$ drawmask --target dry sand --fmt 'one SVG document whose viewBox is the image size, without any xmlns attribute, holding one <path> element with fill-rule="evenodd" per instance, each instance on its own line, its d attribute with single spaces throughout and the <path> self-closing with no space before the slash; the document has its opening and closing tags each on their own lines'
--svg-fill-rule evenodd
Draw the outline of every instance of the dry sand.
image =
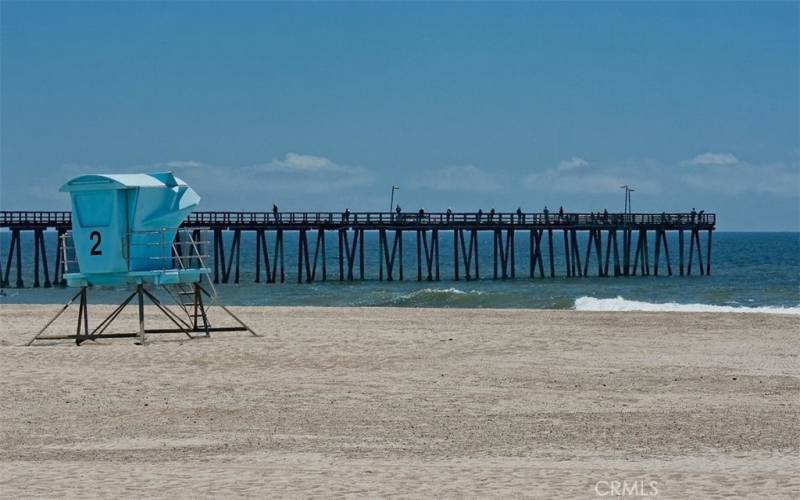
<svg viewBox="0 0 800 500">
<path fill-rule="evenodd" d="M 659 498 L 722 497 L 799 498 L 800 486 L 800 317 L 750 314 L 599 313 L 565 311 L 342 308 L 235 308 L 263 337 L 228 332 L 207 340 L 154 337 L 151 344 L 137 347 L 128 339 L 71 345 L 20 347 L 57 306 L 0 306 L 0 495 L 8 498 L 41 497 L 354 496 L 467 496 L 594 497 L 611 492 L 612 481 L 627 481 L 628 493 L 655 493 L 649 482 L 654 481 Z M 75 312 L 56 329 L 71 331 Z M 93 322 L 109 307 L 93 308 Z M 123 317 L 133 329 L 132 311 Z"/>
</svg>

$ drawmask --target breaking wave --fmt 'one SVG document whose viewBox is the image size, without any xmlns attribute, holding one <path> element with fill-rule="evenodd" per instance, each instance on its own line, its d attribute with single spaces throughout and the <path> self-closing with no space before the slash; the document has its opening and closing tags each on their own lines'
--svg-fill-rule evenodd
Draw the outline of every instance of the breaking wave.
<svg viewBox="0 0 800 500">
<path fill-rule="evenodd" d="M 427 288 L 416 290 L 410 293 L 395 296 L 385 303 L 380 305 L 388 305 L 418 307 L 481 307 L 483 302 L 482 296 L 484 292 L 476 290 L 465 291 L 450 287 L 452 288 Z"/>
<path fill-rule="evenodd" d="M 696 304 L 682 304 L 673 302 L 661 303 L 654 303 L 639 301 L 627 300 L 620 296 L 613 298 L 602 299 L 593 297 L 583 296 L 575 299 L 574 309 L 580 311 L 641 311 L 664 312 L 715 312 L 738 313 L 758 313 L 773 314 L 800 315 L 800 307 L 777 307 L 767 306 L 757 307 L 735 306 L 725 306 L 695 303 Z"/>
</svg>

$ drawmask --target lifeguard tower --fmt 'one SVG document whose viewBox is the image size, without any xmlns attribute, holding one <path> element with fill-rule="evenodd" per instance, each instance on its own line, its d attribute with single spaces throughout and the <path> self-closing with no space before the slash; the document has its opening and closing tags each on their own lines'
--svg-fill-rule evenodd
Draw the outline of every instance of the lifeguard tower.
<svg viewBox="0 0 800 500">
<path fill-rule="evenodd" d="M 74 339 L 76 344 L 100 338 L 138 338 L 138 343 L 144 343 L 147 334 L 164 333 L 182 333 L 191 338 L 222 331 L 247 331 L 257 336 L 255 332 L 218 301 L 213 285 L 208 281 L 211 292 L 201 285 L 202 278 L 209 274 L 203 250 L 207 245 L 197 237 L 203 232 L 180 230 L 181 223 L 198 205 L 200 198 L 184 181 L 167 172 L 146 174 L 86 175 L 72 179 L 61 187 L 60 191 L 70 193 L 72 204 L 72 232 L 64 235 L 62 260 L 67 286 L 80 289 L 27 345 L 39 340 Z M 134 291 L 110 314 L 90 331 L 88 321 L 88 290 L 95 286 L 135 287 Z M 111 324 L 134 298 L 138 299 L 139 332 L 105 333 Z M 79 298 L 77 329 L 74 335 L 43 335 L 46 330 Z M 146 329 L 143 307 L 146 298 L 173 323 L 176 328 Z M 216 304 L 235 320 L 238 325 L 227 327 L 211 327 L 206 310 Z M 181 311 L 176 311 L 156 297 L 151 290 L 162 289 Z"/>
</svg>

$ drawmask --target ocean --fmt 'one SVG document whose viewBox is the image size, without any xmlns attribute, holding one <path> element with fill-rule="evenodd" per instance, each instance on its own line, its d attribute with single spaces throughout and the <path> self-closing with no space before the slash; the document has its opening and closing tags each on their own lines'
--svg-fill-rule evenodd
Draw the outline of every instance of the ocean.
<svg viewBox="0 0 800 500">
<path fill-rule="evenodd" d="M 593 310 L 650 310 L 763 312 L 800 314 L 800 233 L 763 233 L 715 232 L 713 238 L 712 272 L 710 276 L 700 276 L 696 266 L 692 276 L 678 276 L 677 239 L 672 237 L 669 244 L 674 276 L 666 276 L 666 266 L 663 259 L 660 268 L 662 276 L 528 278 L 527 241 L 519 235 L 516 254 L 517 280 L 492 280 L 491 235 L 487 233 L 479 239 L 481 279 L 469 281 L 461 280 L 453 280 L 452 238 L 443 232 L 440 236 L 440 281 L 416 281 L 416 249 L 412 233 L 404 239 L 405 280 L 390 282 L 378 280 L 378 233 L 367 233 L 365 240 L 366 281 L 339 281 L 338 276 L 337 243 L 333 233 L 326 239 L 328 281 L 298 284 L 296 272 L 297 254 L 297 237 L 287 233 L 285 240 L 286 283 L 255 283 L 255 239 L 249 234 L 242 234 L 240 284 L 216 284 L 221 302 L 232 305 L 441 307 L 454 308 L 535 308 Z M 64 303 L 72 291 L 62 288 L 13 288 L 15 274 L 12 269 L 11 284 L 0 297 L 0 303 Z M 91 293 L 91 302 L 112 303 L 123 297 L 125 289 L 101 289 Z M 33 280 L 32 252 L 27 252 L 23 261 L 25 285 L 31 287 Z M 0 235 L 2 265 L 5 270 L 9 235 L 5 232 Z M 561 239 L 556 237 L 556 272 L 563 274 Z M 47 234 L 48 251 L 52 254 L 55 247 L 55 235 Z M 590 261 L 590 274 L 597 274 L 597 262 L 594 257 Z M 23 235 L 23 249 L 33 248 L 31 243 Z M 654 244 L 651 239 L 650 246 L 652 266 Z M 585 250 L 585 242 L 581 247 L 582 260 Z M 313 253 L 314 240 L 311 236 L 310 246 Z"/>
</svg>

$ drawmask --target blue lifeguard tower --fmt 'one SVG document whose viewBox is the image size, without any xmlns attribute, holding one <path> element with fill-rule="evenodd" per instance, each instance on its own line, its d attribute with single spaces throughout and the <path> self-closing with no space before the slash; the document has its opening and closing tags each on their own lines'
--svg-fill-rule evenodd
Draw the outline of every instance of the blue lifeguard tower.
<svg viewBox="0 0 800 500">
<path fill-rule="evenodd" d="M 184 220 L 198 205 L 200 198 L 186 183 L 169 172 L 144 174 L 86 175 L 74 178 L 62 186 L 60 191 L 71 193 L 73 229 L 62 246 L 64 253 L 62 258 L 67 286 L 81 289 L 31 341 L 50 339 L 74 339 L 76 343 L 106 337 L 139 337 L 139 343 L 144 343 L 146 334 L 181 332 L 193 339 L 198 332 L 208 336 L 215 331 L 253 331 L 222 304 L 216 303 L 237 321 L 238 327 L 211 327 L 203 297 L 210 299 L 211 304 L 216 302 L 216 292 L 211 293 L 201 285 L 202 277 L 209 275 L 202 249 L 203 241 L 197 241 L 198 230 L 188 231 L 179 229 Z M 99 286 L 133 286 L 135 290 L 108 316 L 89 332 L 87 289 Z M 42 337 L 44 331 L 79 297 L 80 303 L 76 335 Z M 139 314 L 139 331 L 134 333 L 104 333 L 108 327 L 134 298 L 138 298 Z M 176 329 L 146 329 L 144 325 L 144 298 L 149 300 L 176 325 Z M 149 289 L 162 288 L 181 310 L 177 312 L 162 302 Z"/>
</svg>

